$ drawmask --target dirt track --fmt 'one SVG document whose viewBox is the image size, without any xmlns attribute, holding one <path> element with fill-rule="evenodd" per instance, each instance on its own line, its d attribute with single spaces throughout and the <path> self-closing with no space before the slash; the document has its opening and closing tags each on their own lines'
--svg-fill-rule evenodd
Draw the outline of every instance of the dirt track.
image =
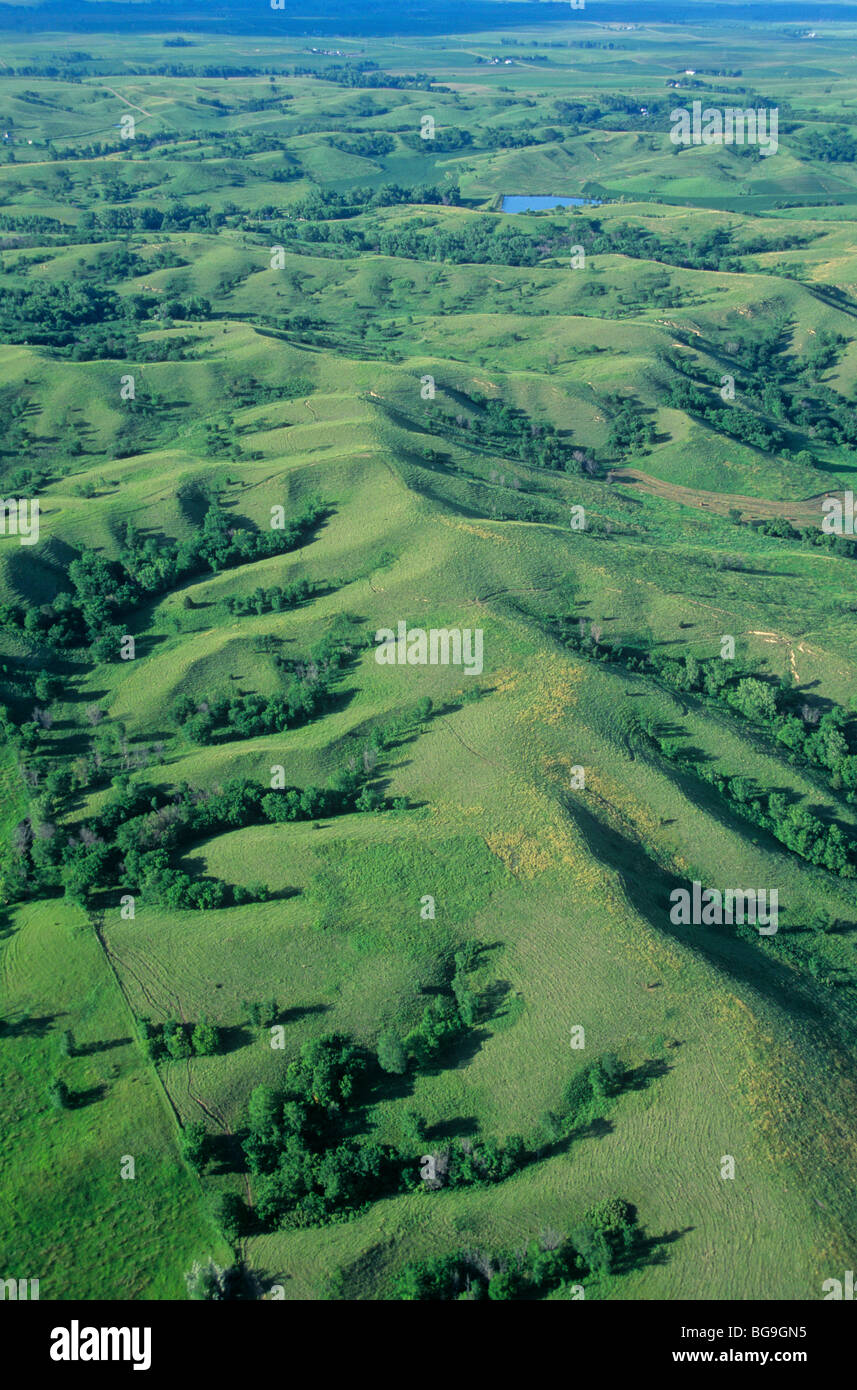
<svg viewBox="0 0 857 1390">
<path fill-rule="evenodd" d="M 724 516 L 733 508 L 739 510 L 745 520 L 783 517 L 799 525 L 821 524 L 821 502 L 825 497 L 842 496 L 838 491 L 826 491 L 801 500 L 783 501 L 762 499 L 736 494 L 705 491 L 663 481 L 634 468 L 613 468 L 611 473 L 614 481 L 632 483 L 643 492 L 685 505 L 707 510 Z"/>
</svg>

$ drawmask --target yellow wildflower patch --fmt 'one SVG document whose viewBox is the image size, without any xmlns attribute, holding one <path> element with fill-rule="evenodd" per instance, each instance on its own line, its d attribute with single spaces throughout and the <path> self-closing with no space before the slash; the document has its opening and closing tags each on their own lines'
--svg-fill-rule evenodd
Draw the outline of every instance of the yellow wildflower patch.
<svg viewBox="0 0 857 1390">
<path fill-rule="evenodd" d="M 545 871 L 551 866 L 552 857 L 535 839 L 524 832 L 520 831 L 516 833 L 498 833 L 485 836 L 486 843 L 491 851 L 500 859 L 508 870 L 517 876 L 530 879 Z"/>
<path fill-rule="evenodd" d="M 576 688 L 580 681 L 583 669 L 579 666 L 573 666 L 565 659 L 557 655 L 544 654 L 539 660 L 538 681 L 532 701 L 518 716 L 518 722 L 554 726 L 560 723 L 570 708 L 574 706 L 577 699 Z"/>
</svg>

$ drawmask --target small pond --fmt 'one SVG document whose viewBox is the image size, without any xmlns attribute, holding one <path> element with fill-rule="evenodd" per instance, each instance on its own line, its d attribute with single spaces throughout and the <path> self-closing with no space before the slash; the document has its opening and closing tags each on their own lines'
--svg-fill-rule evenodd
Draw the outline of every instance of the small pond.
<svg viewBox="0 0 857 1390">
<path fill-rule="evenodd" d="M 548 210 L 560 207 L 600 206 L 602 201 L 580 197 L 563 197 L 512 195 L 503 197 L 502 206 L 502 211 L 506 213 L 518 213 L 528 211 L 535 211 Z"/>
</svg>

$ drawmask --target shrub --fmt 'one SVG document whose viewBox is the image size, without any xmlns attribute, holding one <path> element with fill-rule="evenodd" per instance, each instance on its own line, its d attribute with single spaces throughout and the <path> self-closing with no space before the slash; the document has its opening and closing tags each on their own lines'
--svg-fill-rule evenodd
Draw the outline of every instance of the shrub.
<svg viewBox="0 0 857 1390">
<path fill-rule="evenodd" d="M 191 1056 L 191 1047 L 186 1034 L 185 1027 L 174 1020 L 168 1020 L 163 1026 L 162 1036 L 166 1050 L 170 1057 L 174 1059 L 182 1059 Z"/>
<path fill-rule="evenodd" d="M 380 1067 L 387 1073 L 399 1075 L 404 1074 L 407 1069 L 407 1055 L 401 1041 L 397 1035 L 389 1031 L 386 1031 L 379 1036 L 377 1054 Z"/>
<path fill-rule="evenodd" d="M 247 1206 L 243 1199 L 237 1193 L 226 1193 L 220 1199 L 216 1213 L 216 1220 L 226 1239 L 233 1245 L 247 1231 L 249 1224 L 249 1214 Z"/>
<path fill-rule="evenodd" d="M 198 1172 L 204 1167 L 208 1148 L 208 1136 L 204 1124 L 200 1121 L 191 1121 L 183 1128 L 181 1144 L 183 1156 L 190 1165 Z"/>
<path fill-rule="evenodd" d="M 252 1001 L 242 1000 L 242 1006 L 248 1011 L 251 1021 L 255 1026 L 265 1028 L 269 1027 L 275 1023 L 279 1013 L 278 1002 L 272 997 L 269 1001 Z"/>
<path fill-rule="evenodd" d="M 196 1055 L 214 1055 L 219 1051 L 221 1044 L 221 1033 L 220 1029 L 203 1016 L 195 1026 L 191 1036 L 191 1044 L 193 1051 Z"/>
<path fill-rule="evenodd" d="M 60 1110 L 70 1108 L 72 1100 L 72 1096 L 68 1087 L 64 1081 L 58 1078 L 54 1078 L 49 1083 L 47 1088 L 50 1100 L 55 1109 Z"/>
</svg>

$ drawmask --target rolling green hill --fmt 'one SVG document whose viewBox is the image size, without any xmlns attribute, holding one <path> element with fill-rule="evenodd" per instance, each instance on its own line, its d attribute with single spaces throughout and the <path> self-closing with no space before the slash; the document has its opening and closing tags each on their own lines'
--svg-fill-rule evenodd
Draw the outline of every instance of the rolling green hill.
<svg viewBox="0 0 857 1390">
<path fill-rule="evenodd" d="M 496 1275 L 511 1251 L 579 1229 L 598 1202 L 619 1197 L 636 1209 L 634 1242 L 588 1260 L 578 1233 L 576 1274 L 587 1299 L 810 1299 L 850 1259 L 856 1215 L 855 1093 L 857 794 L 854 627 L 857 541 L 822 533 L 823 499 L 854 493 L 857 377 L 857 162 L 837 145 L 857 84 L 852 32 L 829 25 L 811 51 L 772 32 L 649 26 L 635 37 L 588 20 L 507 34 L 337 40 L 334 58 L 299 37 L 265 44 L 199 35 L 175 52 L 158 36 L 57 35 L 13 37 L 0 75 L 0 328 L 0 475 L 6 499 L 39 499 L 38 543 L 0 536 L 0 667 L 3 743 L 0 1271 L 40 1278 L 43 1299 L 182 1299 L 193 1263 L 237 1266 L 259 1297 L 394 1299 L 413 1265 L 474 1250 Z M 781 106 L 779 153 L 672 146 L 669 109 L 693 101 Z M 779 893 L 779 930 L 674 924 L 670 892 L 690 883 Z M 481 630 L 483 667 L 378 662 L 376 632 L 408 628 Z M 500 209 L 507 193 L 598 199 L 601 204 L 511 215 Z M 338 1092 L 319 1061 L 332 1035 L 349 1060 Z M 529 1297 L 574 1298 L 574 1256 L 565 1277 L 533 1284 Z M 427 1154 L 454 1165 L 437 1191 L 419 1175 Z"/>
</svg>

